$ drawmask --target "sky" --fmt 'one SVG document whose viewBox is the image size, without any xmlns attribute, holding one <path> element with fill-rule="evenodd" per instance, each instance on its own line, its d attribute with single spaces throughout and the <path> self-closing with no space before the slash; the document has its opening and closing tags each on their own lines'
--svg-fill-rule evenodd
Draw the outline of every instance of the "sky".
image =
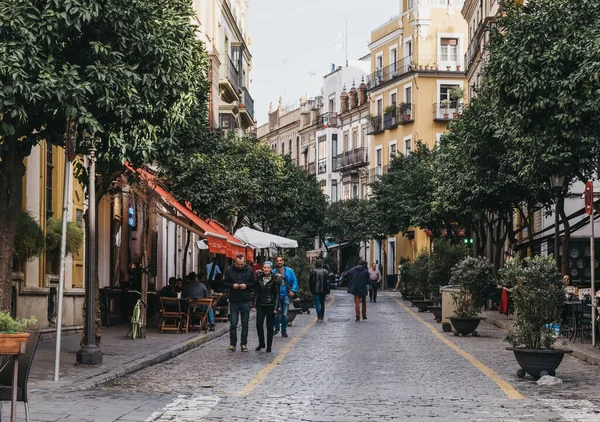
<svg viewBox="0 0 600 422">
<path fill-rule="evenodd" d="M 255 101 L 255 118 L 260 126 L 268 120 L 269 102 L 276 108 L 280 97 L 284 97 L 284 104 L 291 104 L 298 101 L 302 95 L 314 96 L 320 92 L 324 75 L 330 72 L 332 62 L 337 66 L 345 64 L 346 53 L 334 44 L 343 45 L 346 31 L 346 18 L 348 23 L 348 60 L 355 60 L 369 53 L 368 45 L 371 31 L 399 13 L 399 0 L 249 0 L 248 23 L 249 36 L 251 40 L 250 51 L 253 57 L 252 64 L 250 92 Z"/>
</svg>

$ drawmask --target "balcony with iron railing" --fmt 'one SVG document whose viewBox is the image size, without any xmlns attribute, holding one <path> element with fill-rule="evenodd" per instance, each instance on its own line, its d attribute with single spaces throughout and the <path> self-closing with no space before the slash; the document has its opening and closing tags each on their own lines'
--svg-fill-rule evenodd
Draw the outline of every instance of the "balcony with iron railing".
<svg viewBox="0 0 600 422">
<path fill-rule="evenodd" d="M 368 90 L 372 90 L 377 89 L 409 74 L 414 72 L 425 73 L 438 73 L 442 72 L 459 73 L 464 73 L 461 69 L 462 65 L 457 56 L 442 57 L 434 54 L 428 55 L 413 55 L 405 57 L 396 62 L 377 70 L 367 77 L 366 83 Z"/>
<path fill-rule="evenodd" d="M 368 117 L 368 123 L 367 134 L 378 134 L 383 132 L 384 128 L 383 124 L 382 117 L 381 115 L 372 115 Z"/>
<path fill-rule="evenodd" d="M 383 117 L 384 125 L 384 129 L 387 130 L 396 128 L 398 125 L 402 125 L 414 122 L 414 116 L 411 103 L 401 103 L 398 107 L 385 113 Z"/>
<path fill-rule="evenodd" d="M 229 102 L 238 101 L 241 99 L 241 77 L 236 67 L 228 55 L 224 55 L 221 59 L 221 65 L 219 71 L 219 84 L 222 89 L 224 95 L 224 99 Z"/>
<path fill-rule="evenodd" d="M 388 165 L 382 165 L 366 169 L 366 170 L 363 176 L 363 182 L 368 185 L 371 185 L 380 179 L 383 175 L 387 174 L 388 170 Z"/>
<path fill-rule="evenodd" d="M 334 162 L 333 171 L 342 172 L 365 166 L 369 164 L 368 149 L 364 147 L 360 147 L 352 150 L 343 152 L 336 157 L 334 157 Z"/>
<path fill-rule="evenodd" d="M 252 126 L 254 123 L 254 101 L 246 87 L 242 87 L 242 95 L 241 102 L 239 108 L 242 113 L 242 117 L 243 117 L 248 127 Z"/>
<path fill-rule="evenodd" d="M 478 26 L 470 42 L 464 57 L 464 69 L 467 73 L 470 68 L 479 57 L 482 49 L 487 43 L 489 40 L 489 31 L 495 26 L 496 20 L 496 16 L 489 16 Z"/>
<path fill-rule="evenodd" d="M 442 100 L 440 103 L 434 103 L 433 105 L 434 121 L 439 121 L 443 122 L 452 121 L 458 119 L 460 114 L 462 110 L 462 103 L 455 101 Z"/>
<path fill-rule="evenodd" d="M 323 127 L 321 128 L 330 127 L 337 127 L 338 123 L 337 113 L 333 112 L 329 112 L 318 116 L 317 118 L 316 125 L 318 127 Z"/>
</svg>

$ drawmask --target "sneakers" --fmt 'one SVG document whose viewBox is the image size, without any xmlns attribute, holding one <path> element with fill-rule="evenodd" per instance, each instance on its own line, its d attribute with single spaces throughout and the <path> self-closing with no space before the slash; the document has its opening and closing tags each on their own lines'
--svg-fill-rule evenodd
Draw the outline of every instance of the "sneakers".
<svg viewBox="0 0 600 422">
<path fill-rule="evenodd" d="M 213 323 L 211 326 L 210 324 L 209 331 L 215 331 L 215 326 Z"/>
<path fill-rule="evenodd" d="M 317 318 L 317 322 L 316 320 L 317 323 L 322 323 L 323 322 L 323 318 Z"/>
<path fill-rule="evenodd" d="M 280 331 L 279 328 L 276 328 L 273 333 L 273 336 L 276 336 L 279 332 Z"/>
<path fill-rule="evenodd" d="M 266 353 L 271 353 L 271 347 L 267 347 L 266 349 Z"/>
<path fill-rule="evenodd" d="M 362 318 L 363 320 L 367 320 L 367 316 L 365 315 L 363 315 Z"/>
<path fill-rule="evenodd" d="M 234 346 L 229 346 L 227 349 L 228 352 L 234 352 L 236 349 L 236 347 Z"/>
<path fill-rule="evenodd" d="M 355 320 L 356 322 L 360 322 L 360 318 L 358 315 Z"/>
<path fill-rule="evenodd" d="M 282 333 L 282 337 L 283 337 L 287 338 L 288 336 L 288 334 L 286 333 Z"/>
<path fill-rule="evenodd" d="M 241 352 L 248 352 L 248 347 L 245 345 L 241 345 Z"/>
<path fill-rule="evenodd" d="M 266 347 L 264 345 L 260 345 L 254 350 L 259 351 L 261 350 Z"/>
</svg>

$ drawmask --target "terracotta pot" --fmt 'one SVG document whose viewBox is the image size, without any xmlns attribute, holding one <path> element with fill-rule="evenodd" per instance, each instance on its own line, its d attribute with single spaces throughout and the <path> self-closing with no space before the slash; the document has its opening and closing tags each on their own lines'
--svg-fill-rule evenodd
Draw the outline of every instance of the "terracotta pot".
<svg viewBox="0 0 600 422">
<path fill-rule="evenodd" d="M 30 333 L 19 333 L 17 334 L 0 334 L 0 355 L 11 355 L 24 354 L 25 352 L 26 345 L 30 336 Z"/>
</svg>

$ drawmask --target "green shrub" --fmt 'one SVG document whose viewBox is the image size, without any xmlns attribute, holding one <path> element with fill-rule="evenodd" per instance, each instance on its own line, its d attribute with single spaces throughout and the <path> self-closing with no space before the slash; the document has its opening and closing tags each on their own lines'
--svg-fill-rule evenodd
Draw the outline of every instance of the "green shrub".
<svg viewBox="0 0 600 422">
<path fill-rule="evenodd" d="M 30 325 L 35 325 L 37 322 L 35 315 L 28 319 L 13 319 L 9 313 L 3 312 L 0 311 L 0 334 L 12 334 L 23 333 L 28 329 Z"/>
<path fill-rule="evenodd" d="M 480 257 L 476 258 L 472 257 L 467 257 L 454 266 L 451 271 L 451 276 L 450 283 L 462 287 L 461 293 L 453 293 L 452 296 L 456 304 L 455 316 L 459 318 L 464 317 L 475 317 L 481 312 L 482 306 L 487 296 L 486 294 L 489 284 L 493 283 L 492 270 L 492 266 L 487 259 Z"/>
<path fill-rule="evenodd" d="M 501 284 L 508 289 L 512 289 L 522 278 L 522 266 L 519 258 L 511 257 L 505 261 L 504 265 L 499 271 Z"/>
<path fill-rule="evenodd" d="M 424 295 L 425 297 L 429 297 L 429 269 L 430 257 L 427 250 L 425 248 L 420 250 L 413 263 L 410 265 L 408 270 L 410 286 L 412 287 L 411 295 Z"/>
<path fill-rule="evenodd" d="M 515 312 L 515 317 L 513 329 L 506 339 L 513 347 L 522 347 L 528 349 L 550 349 L 556 340 L 553 334 L 553 327 L 560 319 L 560 314 L 564 306 L 565 292 L 554 258 L 550 256 L 527 257 L 524 261 L 518 261 L 520 265 L 520 272 L 522 277 L 512 289 L 512 296 Z"/>
<path fill-rule="evenodd" d="M 55 254 L 59 254 L 61 245 L 62 219 L 52 218 L 47 221 L 46 230 L 46 248 L 48 252 Z M 74 223 L 69 221 L 67 224 L 67 233 L 66 250 L 67 254 L 71 254 L 77 252 L 81 247 L 83 243 L 83 230 L 77 227 Z"/>
<path fill-rule="evenodd" d="M 469 249 L 462 244 L 452 245 L 449 241 L 438 239 L 434 242 L 429 264 L 429 284 L 428 289 L 431 299 L 437 302 L 440 300 L 440 287 L 452 284 L 451 279 L 451 272 L 453 267 L 466 257 L 470 253 Z"/>
<path fill-rule="evenodd" d="M 299 286 L 298 295 L 301 299 L 310 299 L 314 295 L 310 292 L 309 283 L 310 275 L 312 271 L 312 267 L 304 249 L 298 249 L 293 257 L 288 257 L 284 256 L 284 265 L 293 269 L 297 277 Z"/>
<path fill-rule="evenodd" d="M 17 222 L 16 233 L 16 238 L 14 248 L 14 256 L 19 263 L 23 263 L 32 258 L 39 255 L 44 250 L 45 242 L 43 231 L 37 221 L 26 211 L 21 211 Z"/>
</svg>

